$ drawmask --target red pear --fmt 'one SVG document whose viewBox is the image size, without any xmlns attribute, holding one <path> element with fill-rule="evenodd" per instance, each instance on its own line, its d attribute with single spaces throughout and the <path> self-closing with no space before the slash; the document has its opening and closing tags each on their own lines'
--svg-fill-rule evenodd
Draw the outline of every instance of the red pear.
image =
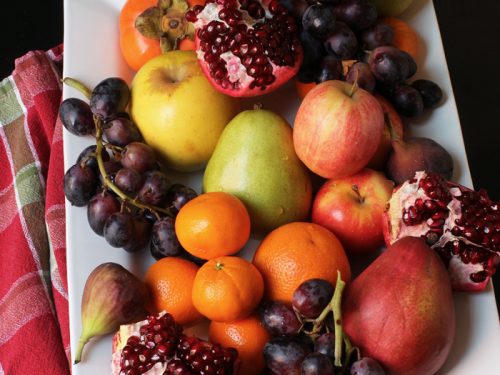
<svg viewBox="0 0 500 375">
<path fill-rule="evenodd" d="M 437 254 L 426 245 L 423 239 L 406 237 L 394 243 L 357 277 L 346 289 L 343 301 L 343 323 L 345 331 L 352 341 L 360 350 L 362 355 L 372 357 L 381 363 L 388 373 L 396 375 L 428 375 L 436 373 L 444 363 L 449 353 L 455 333 L 455 317 L 450 280 L 445 268 Z"/>
</svg>

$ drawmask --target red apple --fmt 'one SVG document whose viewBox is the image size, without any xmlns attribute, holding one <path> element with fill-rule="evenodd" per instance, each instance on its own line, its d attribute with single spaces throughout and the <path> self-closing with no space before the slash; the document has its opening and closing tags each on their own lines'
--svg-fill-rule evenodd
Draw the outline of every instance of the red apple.
<svg viewBox="0 0 500 375">
<path fill-rule="evenodd" d="M 294 145 L 297 155 L 308 168 L 315 173 L 325 178 L 337 178 L 351 175 L 363 169 L 374 155 L 381 140 L 384 127 L 384 117 L 382 109 L 379 103 L 371 93 L 345 82 L 332 80 L 323 82 L 312 89 L 306 96 L 299 107 L 295 120 L 293 134 Z"/>
<path fill-rule="evenodd" d="M 388 100 L 379 94 L 374 95 L 379 102 L 384 113 L 384 128 L 383 135 L 376 152 L 368 164 L 367 167 L 379 170 L 383 170 L 392 149 L 392 142 L 393 138 L 403 139 L 403 132 L 404 126 L 401 118 L 398 113 Z"/>
<path fill-rule="evenodd" d="M 320 189 L 314 199 L 312 211 L 312 221 L 325 227 L 332 231 L 340 240 L 350 255 L 373 252 L 384 244 L 383 231 L 383 214 L 393 191 L 393 183 L 381 173 L 367 168 L 354 175 L 342 178 L 328 180 Z"/>
</svg>

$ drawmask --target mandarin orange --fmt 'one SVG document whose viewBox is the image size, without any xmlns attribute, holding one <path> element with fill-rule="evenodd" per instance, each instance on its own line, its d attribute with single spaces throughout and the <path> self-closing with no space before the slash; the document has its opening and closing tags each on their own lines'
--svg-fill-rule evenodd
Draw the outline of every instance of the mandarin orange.
<svg viewBox="0 0 500 375">
<path fill-rule="evenodd" d="M 209 338 L 212 342 L 221 344 L 226 347 L 232 347 L 238 350 L 238 356 L 241 362 L 236 375 L 247 375 L 260 374 L 265 367 L 265 363 L 263 353 L 263 347 L 271 337 L 267 330 L 263 327 L 258 316 L 252 314 L 250 317 L 240 320 L 232 322 L 211 322 L 209 328 Z"/>
<path fill-rule="evenodd" d="M 290 303 L 294 291 L 303 281 L 314 278 L 326 279 L 335 287 L 338 269 L 341 273 L 342 279 L 347 282 L 350 280 L 350 265 L 345 252 L 340 242 L 335 235 L 325 228 L 317 224 L 305 222 L 294 222 L 282 226 L 269 233 L 260 244 L 254 255 L 253 262 L 264 278 L 265 290 L 265 296 L 270 299 Z"/>
<path fill-rule="evenodd" d="M 236 197 L 228 193 L 220 192 L 210 192 L 198 196 L 183 206 L 176 217 L 175 230 L 180 244 L 191 254 L 202 259 L 211 259 L 217 257 L 231 255 L 239 251 L 249 239 L 250 231 L 250 217 L 243 203 Z"/>
<path fill-rule="evenodd" d="M 167 257 L 159 260 L 152 265 L 146 273 L 144 281 L 150 294 L 152 306 L 151 306 L 155 313 L 165 310 L 171 314 L 179 324 L 192 324 L 204 318 L 196 309 L 193 304 L 191 296 L 194 280 L 199 267 L 194 263 L 184 259 L 173 257 Z"/>
<path fill-rule="evenodd" d="M 253 264 L 242 258 L 231 256 L 213 258 L 202 265 L 196 275 L 193 286 L 192 293 L 192 298 L 193 304 L 199 312 L 211 320 L 215 321 L 224 322 L 233 321 L 245 318 L 251 314 L 257 306 L 263 295 L 264 285 L 262 277 L 258 270 Z"/>
</svg>

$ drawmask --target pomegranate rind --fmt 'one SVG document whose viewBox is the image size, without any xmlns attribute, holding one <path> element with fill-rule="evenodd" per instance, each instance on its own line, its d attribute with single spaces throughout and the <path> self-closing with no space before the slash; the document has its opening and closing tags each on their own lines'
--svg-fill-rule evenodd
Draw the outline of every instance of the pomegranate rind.
<svg viewBox="0 0 500 375">
<path fill-rule="evenodd" d="M 452 286 L 455 291 L 470 292 L 477 292 L 485 289 L 492 275 L 500 263 L 500 253 L 473 242 L 462 236 L 454 236 L 450 228 L 457 226 L 454 221 L 461 217 L 461 203 L 457 198 L 471 189 L 448 181 L 447 186 L 452 198 L 447 205 L 448 215 L 443 226 L 443 233 L 431 247 L 435 250 L 441 249 L 445 244 L 456 241 L 489 251 L 493 254 L 486 263 L 464 263 L 459 254 L 450 254 L 446 264 Z M 423 237 L 429 230 L 428 220 L 417 225 L 409 226 L 405 225 L 402 220 L 402 211 L 407 209 L 419 198 L 424 200 L 429 198 L 419 186 L 420 180 L 428 176 L 426 172 L 418 171 L 413 180 L 406 181 L 394 189 L 386 211 L 383 216 L 383 231 L 385 243 L 388 247 L 402 237 Z M 488 276 L 482 281 L 473 281 L 470 276 L 479 272 L 488 272 Z"/>
</svg>

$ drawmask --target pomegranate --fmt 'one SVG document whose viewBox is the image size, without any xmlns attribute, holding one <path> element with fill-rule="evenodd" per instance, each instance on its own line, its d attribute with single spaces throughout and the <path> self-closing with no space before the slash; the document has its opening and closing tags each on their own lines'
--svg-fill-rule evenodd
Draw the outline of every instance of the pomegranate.
<svg viewBox="0 0 500 375">
<path fill-rule="evenodd" d="M 189 337 L 184 334 L 181 326 L 176 324 L 172 316 L 164 311 L 154 316 L 148 316 L 146 320 L 131 324 L 123 325 L 113 338 L 112 349 L 112 375 L 137 375 L 141 374 L 154 375 L 197 375 L 220 374 L 229 375 L 233 374 L 237 366 L 237 350 L 232 348 L 224 348 L 217 344 L 202 340 L 196 337 Z"/>
<path fill-rule="evenodd" d="M 282 85 L 296 74 L 302 62 L 303 52 L 298 35 L 296 21 L 277 0 L 207 0 L 205 6 L 197 5 L 186 13 L 186 19 L 194 23 L 196 51 L 203 72 L 214 87 L 225 94 L 236 97 L 249 97 L 263 94 L 274 90 Z"/>
<path fill-rule="evenodd" d="M 453 289 L 459 291 L 479 291 L 484 289 L 500 261 L 500 220 L 499 203 L 491 201 L 485 190 L 476 191 L 446 180 L 439 175 L 420 171 L 416 173 L 413 179 L 407 181 L 395 188 L 384 218 L 385 241 L 389 245 L 401 238 L 408 236 L 425 238 L 427 244 L 439 254 L 448 268 Z"/>
</svg>

